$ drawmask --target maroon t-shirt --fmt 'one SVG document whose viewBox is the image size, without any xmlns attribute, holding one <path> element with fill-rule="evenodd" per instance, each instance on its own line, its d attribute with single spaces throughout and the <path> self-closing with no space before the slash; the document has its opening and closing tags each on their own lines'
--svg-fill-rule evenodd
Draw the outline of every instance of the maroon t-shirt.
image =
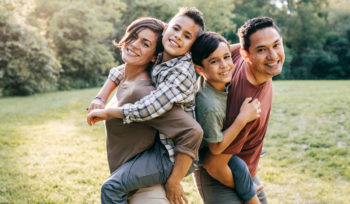
<svg viewBox="0 0 350 204">
<path fill-rule="evenodd" d="M 248 97 L 257 98 L 261 104 L 261 113 L 259 118 L 247 124 L 237 137 L 223 153 L 228 154 L 235 154 L 245 161 L 253 178 L 256 174 L 259 160 L 263 144 L 263 140 L 266 133 L 272 102 L 272 79 L 271 79 L 264 83 L 257 86 L 252 85 L 247 79 L 246 72 L 248 66 L 241 56 L 238 49 L 232 53 L 232 58 L 235 68 L 229 90 L 227 102 L 226 119 L 224 123 L 224 130 L 230 126 L 239 114 L 242 103 Z"/>
</svg>

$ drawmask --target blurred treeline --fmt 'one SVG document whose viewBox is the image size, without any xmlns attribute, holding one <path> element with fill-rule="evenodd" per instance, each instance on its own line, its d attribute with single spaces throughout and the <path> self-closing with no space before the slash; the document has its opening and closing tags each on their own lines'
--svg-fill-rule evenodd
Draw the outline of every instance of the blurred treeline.
<svg viewBox="0 0 350 204">
<path fill-rule="evenodd" d="M 236 34 L 237 29 L 248 19 L 259 16 L 271 16 L 281 28 L 285 46 L 286 60 L 282 74 L 276 79 L 350 79 L 350 1 L 346 0 L 252 0 L 248 1 L 240 0 L 0 0 L 0 90 L 3 95 L 27 95 L 50 90 L 65 90 L 73 88 L 83 88 L 101 85 L 111 67 L 121 63 L 119 51 L 112 44 L 113 39 L 120 40 L 128 24 L 139 17 L 146 16 L 156 17 L 166 22 L 176 13 L 179 7 L 196 7 L 202 11 L 205 18 L 207 31 L 216 31 L 223 35 L 232 43 L 238 42 Z"/>
</svg>

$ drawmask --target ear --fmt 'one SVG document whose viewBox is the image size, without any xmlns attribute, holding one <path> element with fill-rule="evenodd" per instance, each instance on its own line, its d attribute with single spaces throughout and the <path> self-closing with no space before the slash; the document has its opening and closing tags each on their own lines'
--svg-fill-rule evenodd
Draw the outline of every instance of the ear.
<svg viewBox="0 0 350 204">
<path fill-rule="evenodd" d="M 202 66 L 194 64 L 194 67 L 197 73 L 201 75 L 205 74 L 204 73 L 204 68 Z"/>
<path fill-rule="evenodd" d="M 164 26 L 162 34 L 164 34 L 167 28 L 168 28 L 168 24 L 164 24 Z"/>
<path fill-rule="evenodd" d="M 242 57 L 246 62 L 250 62 L 249 53 L 248 51 L 242 48 L 240 49 L 240 53 Z"/>
<path fill-rule="evenodd" d="M 153 58 L 151 60 L 152 63 L 156 63 L 155 62 L 157 58 L 157 56 L 153 56 Z"/>
</svg>

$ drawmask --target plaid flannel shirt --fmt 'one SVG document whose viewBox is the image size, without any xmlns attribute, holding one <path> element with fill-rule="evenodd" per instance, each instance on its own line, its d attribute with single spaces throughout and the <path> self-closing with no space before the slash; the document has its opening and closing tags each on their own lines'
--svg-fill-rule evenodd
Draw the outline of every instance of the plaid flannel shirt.
<svg viewBox="0 0 350 204">
<path fill-rule="evenodd" d="M 159 63 L 163 56 L 159 54 L 156 64 L 153 68 L 152 75 L 152 81 L 156 84 L 156 89 L 149 94 L 133 104 L 124 104 L 122 107 L 122 111 L 125 123 L 137 122 L 149 120 L 157 117 L 172 109 L 173 105 L 177 104 L 182 106 L 185 112 L 190 112 L 195 119 L 195 106 L 196 76 L 190 54 L 186 54 L 186 55 L 178 57 L 162 63 Z M 168 137 L 160 132 L 159 136 L 161 141 L 165 146 L 168 151 L 170 159 L 174 161 L 175 154 L 174 150 L 175 146 L 173 139 Z M 117 84 L 119 84 L 121 77 L 116 75 L 124 74 L 123 69 L 116 68 L 110 76 L 109 78 Z"/>
</svg>

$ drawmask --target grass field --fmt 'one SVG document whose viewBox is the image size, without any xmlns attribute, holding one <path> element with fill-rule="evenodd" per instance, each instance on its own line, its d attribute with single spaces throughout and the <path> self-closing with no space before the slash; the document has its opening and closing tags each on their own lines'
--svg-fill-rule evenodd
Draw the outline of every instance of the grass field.
<svg viewBox="0 0 350 204">
<path fill-rule="evenodd" d="M 106 160 L 104 128 L 102 122 L 90 128 L 85 121 L 86 113 L 85 109 L 93 96 L 97 93 L 98 89 L 88 89 L 65 92 L 50 93 L 27 97 L 0 98 L 0 203 L 99 203 L 100 191 L 100 186 L 109 173 Z M 265 187 L 270 203 L 349 203 L 350 195 L 350 81 L 275 81 L 274 86 L 274 101 L 267 135 L 265 140 L 266 156 L 262 158 L 259 167 L 259 176 Z M 187 196 L 191 202 L 196 204 L 201 202 L 190 175 L 183 182 Z"/>
</svg>

